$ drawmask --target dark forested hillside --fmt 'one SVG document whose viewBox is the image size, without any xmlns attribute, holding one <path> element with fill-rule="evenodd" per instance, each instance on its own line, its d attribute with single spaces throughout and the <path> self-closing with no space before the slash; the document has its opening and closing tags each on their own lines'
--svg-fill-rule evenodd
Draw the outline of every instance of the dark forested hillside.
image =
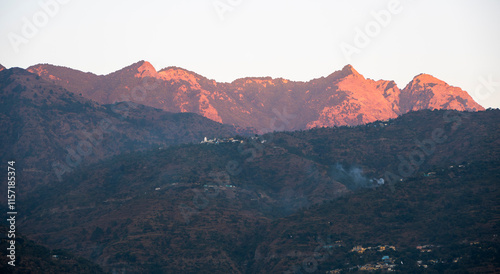
<svg viewBox="0 0 500 274">
<path fill-rule="evenodd" d="M 25 216 L 19 222 L 27 235 L 50 247 L 68 249 L 99 264 L 105 269 L 125 269 L 130 272 L 198 273 L 203 272 L 248 273 L 274 273 L 282 271 L 333 270 L 357 270 L 381 264 L 397 269 L 411 272 L 428 267 L 429 271 L 460 270 L 481 271 L 498 269 L 498 208 L 499 110 L 491 110 L 475 113 L 451 111 L 426 111 L 412 112 L 396 119 L 354 127 L 323 128 L 304 131 L 274 133 L 251 138 L 237 137 L 216 143 L 186 145 L 120 155 L 104 161 L 80 167 L 61 182 L 39 187 L 30 198 L 22 203 Z M 391 257 L 385 263 L 381 261 L 382 255 Z"/>
<path fill-rule="evenodd" d="M 13 261 L 9 257 L 10 239 L 6 236 L 9 232 L 7 226 L 0 225 L 0 235 L 2 235 L 2 240 L 0 243 L 0 252 L 1 256 L 0 261 L 0 272 L 3 273 L 105 273 L 100 266 L 81 257 L 77 257 L 66 251 L 62 250 L 51 250 L 32 241 L 23 236 L 17 235 L 15 247 L 17 252 L 17 256 L 13 262 L 14 266 L 8 264 L 9 261 Z"/>
<path fill-rule="evenodd" d="M 205 136 L 212 137 L 234 136 L 239 133 L 248 135 L 252 130 L 220 124 L 198 115 L 190 113 L 171 113 L 137 104 L 126 102 L 109 105 L 102 105 L 69 92 L 61 87 L 44 80 L 40 77 L 25 70 L 16 68 L 0 71 L 0 158 L 6 160 L 17 160 L 18 169 L 22 170 L 23 184 L 19 186 L 26 192 L 38 184 L 59 180 L 83 164 L 91 163 L 120 153 L 168 146 L 173 144 L 200 142 Z"/>
<path fill-rule="evenodd" d="M 500 240 L 497 235 L 500 228 L 500 207 L 498 200 L 500 193 L 498 185 L 499 161 L 479 161 L 462 166 L 444 167 L 436 169 L 430 176 L 416 176 L 396 185 L 392 189 L 388 186 L 361 191 L 330 202 L 315 206 L 282 219 L 274 220 L 256 252 L 261 255 L 256 264 L 257 273 L 273 273 L 299 270 L 303 272 L 314 269 L 320 273 L 331 270 L 347 271 L 373 267 L 378 264 L 383 265 L 382 256 L 390 256 L 394 261 L 392 268 L 406 273 L 428 271 L 447 271 L 492 273 L 500 270 Z"/>
</svg>

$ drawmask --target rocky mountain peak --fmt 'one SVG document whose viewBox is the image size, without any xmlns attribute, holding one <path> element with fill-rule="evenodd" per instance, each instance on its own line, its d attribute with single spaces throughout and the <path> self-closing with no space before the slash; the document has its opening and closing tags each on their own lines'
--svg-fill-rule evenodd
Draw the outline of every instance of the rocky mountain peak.
<svg viewBox="0 0 500 274">
<path fill-rule="evenodd" d="M 218 122 L 265 130 L 271 125 L 284 130 L 293 130 L 325 126 L 356 125 L 394 118 L 411 110 L 429 109 L 484 110 L 466 92 L 457 87 L 451 86 L 429 74 L 419 74 L 401 91 L 394 81 L 379 80 L 375 81 L 364 77 L 350 64 L 328 76 L 305 82 L 297 82 L 267 77 L 249 77 L 237 79 L 230 83 L 218 83 L 194 72 L 178 67 L 167 67 L 158 71 L 147 61 L 140 61 L 108 75 L 99 76 L 62 67 L 47 65 L 39 65 L 32 67 L 37 74 L 46 80 L 59 84 L 68 90 L 101 103 L 112 103 L 127 100 L 122 94 L 129 94 L 135 87 L 143 85 L 143 77 L 153 77 L 162 82 L 157 89 L 148 91 L 148 96 L 139 103 L 173 112 L 193 112 Z"/>
<path fill-rule="evenodd" d="M 344 74 L 348 75 L 352 75 L 356 77 L 364 77 L 356 71 L 352 65 L 348 64 L 349 65 L 344 66 L 342 70 L 341 70 Z"/>
</svg>

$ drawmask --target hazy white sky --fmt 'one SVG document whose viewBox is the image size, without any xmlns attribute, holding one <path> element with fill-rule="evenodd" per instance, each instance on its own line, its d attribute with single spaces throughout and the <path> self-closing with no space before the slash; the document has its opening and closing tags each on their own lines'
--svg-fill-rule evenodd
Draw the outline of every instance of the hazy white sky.
<svg viewBox="0 0 500 274">
<path fill-rule="evenodd" d="M 229 82 L 237 78 L 249 76 L 270 76 L 304 81 L 328 75 L 349 63 L 367 78 L 393 80 L 402 88 L 418 73 L 427 73 L 467 91 L 484 107 L 500 108 L 500 0 L 469 1 L 459 0 L 380 0 L 214 0 L 141 1 L 51 0 L 27 1 L 1 0 L 0 5 L 0 64 L 9 67 L 26 67 L 39 63 L 55 64 L 100 74 L 110 73 L 140 60 L 150 61 L 157 70 L 169 66 L 183 67 L 215 80 Z"/>
</svg>

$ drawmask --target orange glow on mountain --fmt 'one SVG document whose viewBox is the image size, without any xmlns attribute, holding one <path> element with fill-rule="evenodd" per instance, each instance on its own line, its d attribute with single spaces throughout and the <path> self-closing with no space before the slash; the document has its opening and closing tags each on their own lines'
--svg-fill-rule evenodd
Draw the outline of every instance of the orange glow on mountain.
<svg viewBox="0 0 500 274">
<path fill-rule="evenodd" d="M 137 68 L 137 72 L 135 75 L 135 77 L 141 78 L 146 77 L 152 77 L 157 78 L 157 74 L 156 70 L 152 65 L 152 64 L 146 61 L 143 61 L 141 65 Z"/>
<path fill-rule="evenodd" d="M 174 67 L 169 67 L 171 68 L 166 68 L 161 70 L 158 74 L 158 77 L 163 80 L 168 81 L 180 82 L 181 81 L 187 81 L 191 86 L 191 88 L 198 89 L 202 88 L 201 87 L 198 82 L 198 80 L 195 75 L 183 69 L 178 68 Z"/>
<path fill-rule="evenodd" d="M 54 82 L 73 92 L 98 102 L 107 104 L 132 99 L 131 92 L 144 85 L 142 78 L 152 77 L 158 80 L 156 88 L 148 90 L 143 99 L 139 103 L 175 112 L 194 112 L 216 121 L 265 131 L 276 126 L 285 130 L 293 130 L 326 126 L 355 125 L 393 118 L 413 110 L 430 109 L 450 109 L 476 111 L 484 109 L 472 99 L 468 93 L 456 87 L 451 86 L 429 74 L 419 74 L 404 89 L 400 89 L 394 81 L 380 80 L 376 81 L 365 78 L 349 64 L 327 76 L 305 82 L 296 82 L 280 78 L 274 79 L 270 77 L 251 77 L 238 79 L 230 83 L 218 83 L 188 70 L 177 67 L 167 67 L 157 72 L 149 62 L 140 61 L 127 67 L 107 75 L 99 76 L 66 68 L 49 65 L 38 65 L 30 67 L 30 71 L 49 81 Z"/>
</svg>

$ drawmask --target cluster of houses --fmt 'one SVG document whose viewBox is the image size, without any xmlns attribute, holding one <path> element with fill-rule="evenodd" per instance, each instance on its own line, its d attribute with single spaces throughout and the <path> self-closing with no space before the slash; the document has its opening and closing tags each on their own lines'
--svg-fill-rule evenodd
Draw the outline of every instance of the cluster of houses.
<svg viewBox="0 0 500 274">
<path fill-rule="evenodd" d="M 212 144 L 229 143 L 242 143 L 245 141 L 237 139 L 233 138 L 225 138 L 219 139 L 217 138 L 209 139 L 206 137 L 204 137 L 204 140 L 199 143 L 202 144 Z"/>
<path fill-rule="evenodd" d="M 378 123 L 373 124 L 373 127 L 380 127 L 382 128 L 389 125 L 389 123 L 385 122 L 379 122 L 381 123 L 376 124 Z"/>
<path fill-rule="evenodd" d="M 333 244 L 327 245 L 323 245 L 323 248 L 328 249 L 336 248 L 341 247 L 343 246 L 343 242 L 342 240 L 338 240 Z"/>
<path fill-rule="evenodd" d="M 417 249 L 421 252 L 432 252 L 432 248 L 435 246 L 431 245 L 424 245 L 422 246 L 417 246 L 416 249 Z"/>
<path fill-rule="evenodd" d="M 390 256 L 383 256 L 379 262 L 373 263 L 362 265 L 363 266 L 352 267 L 348 269 L 349 272 L 357 270 L 360 271 L 373 271 L 384 270 L 389 272 L 394 271 L 395 271 L 396 264 L 394 263 L 394 259 L 389 257 Z M 342 273 L 346 271 L 346 269 L 336 269 L 327 272 L 325 273 L 331 274 L 338 273 Z"/>
<path fill-rule="evenodd" d="M 436 175 L 436 172 L 427 172 L 429 173 L 424 173 L 424 175 L 422 176 L 426 177 L 430 177 Z"/>
<path fill-rule="evenodd" d="M 213 189 L 220 188 L 234 188 L 237 186 L 231 185 L 233 184 L 219 185 L 214 185 L 208 184 L 210 185 L 205 184 L 203 187 L 205 188 L 205 190 L 209 188 L 215 188 Z"/>
<path fill-rule="evenodd" d="M 391 249 L 395 251 L 396 251 L 396 247 L 395 246 L 385 245 L 378 245 L 380 246 L 372 247 L 368 247 L 356 246 L 350 251 L 352 252 L 356 252 L 360 254 L 364 253 L 367 250 L 376 250 L 380 252 L 385 251 Z"/>
<path fill-rule="evenodd" d="M 244 143 L 244 140 L 239 139 L 235 138 L 223 138 L 221 139 L 217 138 L 209 139 L 206 137 L 203 138 L 205 139 L 201 141 L 200 144 L 211 144 L 230 143 Z M 259 142 L 263 144 L 267 142 L 267 140 L 259 140 L 259 137 L 255 136 L 253 136 L 249 139 L 253 142 Z"/>
<path fill-rule="evenodd" d="M 431 177 L 436 175 L 438 173 L 433 171 L 434 172 L 424 172 L 423 175 L 425 177 Z M 466 167 L 466 165 L 460 164 L 461 165 L 453 166 L 455 165 L 451 165 L 447 168 L 450 169 L 459 168 L 461 169 Z M 443 169 L 441 169 L 441 171 L 446 171 Z M 468 162 L 467 164 L 469 164 Z"/>
<path fill-rule="evenodd" d="M 383 259 L 382 258 L 382 262 L 378 262 L 373 264 L 368 264 L 361 266 L 358 267 L 358 270 L 361 271 L 375 271 L 379 270 L 394 271 L 394 268 L 397 266 L 393 263 L 393 259 L 390 259 L 389 256 L 384 256 L 385 260 Z"/>
<path fill-rule="evenodd" d="M 446 263 L 447 262 L 439 259 L 432 259 L 427 261 L 419 260 L 417 262 L 418 267 L 428 268 L 430 266 L 428 265 L 433 265 L 442 263 Z M 462 258 L 460 257 L 453 259 L 453 263 L 456 263 Z"/>
<path fill-rule="evenodd" d="M 389 272 L 396 271 L 397 265 L 395 259 L 387 255 L 383 255 L 380 260 L 363 265 L 352 266 L 348 268 L 341 268 L 328 271 L 326 273 L 332 274 L 335 273 L 342 273 L 354 271 L 374 271 Z M 368 250 L 375 250 L 380 252 L 390 250 L 396 251 L 395 246 L 385 245 L 378 245 L 380 246 L 372 247 L 354 246 L 351 251 L 361 254 Z M 448 262 L 440 259 L 431 259 L 427 260 L 417 260 L 417 267 L 427 269 L 430 265 L 443 264 Z M 431 244 L 423 245 L 416 246 L 416 249 L 420 251 L 425 253 L 432 252 L 434 248 L 439 248 L 440 246 L 435 246 Z M 463 258 L 461 257 L 456 257 L 449 262 L 457 263 Z M 469 242 L 470 245 L 476 245 L 480 243 L 478 241 Z M 403 264 L 402 260 L 400 263 Z"/>
<path fill-rule="evenodd" d="M 387 126 L 391 124 L 393 120 L 391 119 L 383 121 L 377 121 L 367 124 L 363 125 L 366 127 L 374 127 L 374 128 L 378 127 L 382 128 Z"/>
</svg>

